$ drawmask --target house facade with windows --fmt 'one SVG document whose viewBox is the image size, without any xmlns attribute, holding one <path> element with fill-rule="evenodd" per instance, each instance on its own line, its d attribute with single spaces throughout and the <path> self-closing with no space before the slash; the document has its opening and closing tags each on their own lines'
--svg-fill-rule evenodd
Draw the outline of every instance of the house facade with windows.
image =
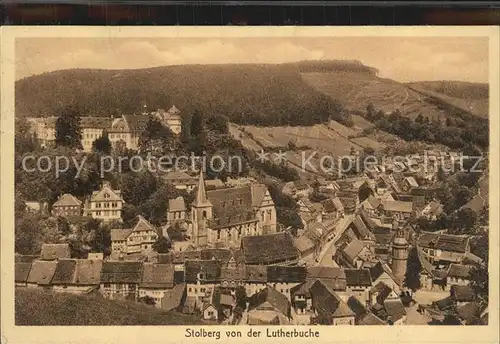
<svg viewBox="0 0 500 344">
<path fill-rule="evenodd" d="M 100 190 L 93 192 L 84 209 L 84 215 L 89 216 L 95 219 L 99 219 L 104 221 L 121 220 L 122 212 L 124 201 L 121 195 L 121 191 L 112 189 L 111 185 L 107 182 L 104 182 Z"/>
<path fill-rule="evenodd" d="M 82 212 L 82 202 L 71 194 L 64 194 L 57 199 L 57 200 L 52 206 L 51 212 L 53 216 L 57 217 L 58 216 L 80 216 Z"/>
<path fill-rule="evenodd" d="M 111 229 L 111 246 L 112 252 L 121 253 L 125 255 L 132 254 L 146 254 L 149 252 L 153 251 L 153 245 L 159 238 L 158 230 L 142 216 L 138 215 L 138 220 L 134 228 L 128 229 Z"/>
<path fill-rule="evenodd" d="M 112 299 L 127 298 L 136 300 L 138 297 L 139 285 L 142 280 L 142 273 L 143 263 L 134 261 L 103 261 L 100 277 L 100 292 L 107 298 Z"/>
</svg>

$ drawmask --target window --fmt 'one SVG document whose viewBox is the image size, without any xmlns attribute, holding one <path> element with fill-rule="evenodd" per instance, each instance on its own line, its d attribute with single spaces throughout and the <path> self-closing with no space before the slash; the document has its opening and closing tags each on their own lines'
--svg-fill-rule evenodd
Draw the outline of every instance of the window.
<svg viewBox="0 0 500 344">
<path fill-rule="evenodd" d="M 203 219 L 206 219 L 207 217 L 207 212 L 205 211 L 203 211 L 202 215 Z"/>
<path fill-rule="evenodd" d="M 105 193 L 104 196 L 104 198 L 108 199 L 110 196 L 108 193 Z"/>
<path fill-rule="evenodd" d="M 214 315 L 213 311 L 209 311 L 208 314 L 209 317 L 212 317 Z"/>
<path fill-rule="evenodd" d="M 192 292 L 192 288 L 190 286 L 189 291 L 190 292 Z"/>
</svg>

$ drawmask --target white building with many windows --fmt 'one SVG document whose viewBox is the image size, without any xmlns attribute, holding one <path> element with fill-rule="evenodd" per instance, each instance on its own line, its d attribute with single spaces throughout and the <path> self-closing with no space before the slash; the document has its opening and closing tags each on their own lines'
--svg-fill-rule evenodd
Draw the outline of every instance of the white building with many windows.
<svg viewBox="0 0 500 344">
<path fill-rule="evenodd" d="M 94 191 L 91 197 L 87 202 L 84 210 L 84 214 L 93 218 L 105 221 L 117 220 L 121 220 L 122 212 L 124 201 L 121 195 L 121 190 L 113 190 L 111 186 L 108 182 L 104 182 L 100 190 L 98 191 Z"/>
</svg>

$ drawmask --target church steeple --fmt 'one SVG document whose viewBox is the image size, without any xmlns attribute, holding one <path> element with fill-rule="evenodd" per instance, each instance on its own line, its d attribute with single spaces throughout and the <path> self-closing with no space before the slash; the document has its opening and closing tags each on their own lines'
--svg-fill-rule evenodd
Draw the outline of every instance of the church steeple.
<svg viewBox="0 0 500 344">
<path fill-rule="evenodd" d="M 199 178 L 198 180 L 197 191 L 195 199 L 193 203 L 193 206 L 198 207 L 196 208 L 211 206 L 211 204 L 207 197 L 206 192 L 203 174 L 203 170 L 201 168 L 200 170 Z"/>
</svg>

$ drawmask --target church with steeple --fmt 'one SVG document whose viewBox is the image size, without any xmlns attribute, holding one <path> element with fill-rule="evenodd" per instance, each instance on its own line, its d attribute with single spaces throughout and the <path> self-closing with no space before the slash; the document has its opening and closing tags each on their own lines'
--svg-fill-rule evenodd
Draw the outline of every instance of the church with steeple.
<svg viewBox="0 0 500 344">
<path fill-rule="evenodd" d="M 239 246 L 243 236 L 254 236 L 275 233 L 277 229 L 276 209 L 268 189 L 265 185 L 257 184 L 211 190 L 206 190 L 203 172 L 200 171 L 195 198 L 192 204 L 189 225 L 193 244 L 197 246 L 208 246 L 220 243 L 230 246 Z"/>
</svg>

